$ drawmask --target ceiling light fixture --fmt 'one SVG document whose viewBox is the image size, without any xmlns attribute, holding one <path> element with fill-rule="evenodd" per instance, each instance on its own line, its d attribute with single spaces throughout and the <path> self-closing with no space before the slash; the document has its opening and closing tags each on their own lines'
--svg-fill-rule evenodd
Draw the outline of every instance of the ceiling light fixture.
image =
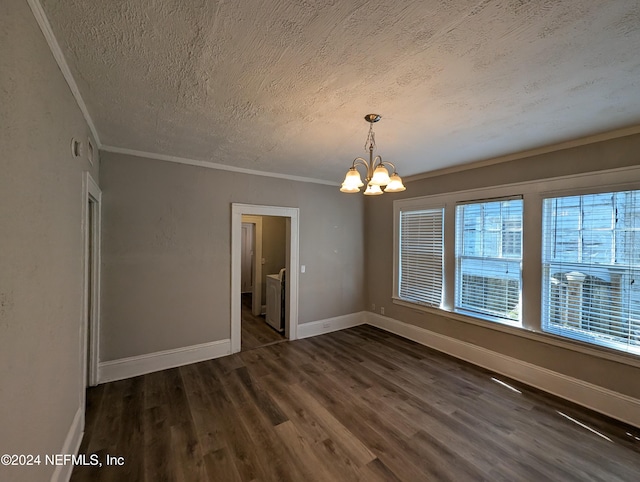
<svg viewBox="0 0 640 482">
<path fill-rule="evenodd" d="M 369 151 L 369 162 L 360 156 L 353 160 L 352 166 L 347 173 L 340 189 L 341 192 L 350 193 L 357 193 L 364 184 L 361 179 L 360 172 L 356 169 L 359 164 L 366 168 L 366 176 L 365 180 L 367 185 L 364 195 L 379 195 L 383 194 L 381 186 L 385 186 L 384 192 L 400 192 L 406 189 L 396 171 L 395 165 L 387 161 L 383 161 L 380 155 L 373 157 L 373 152 L 376 146 L 373 128 L 373 124 L 381 119 L 381 116 L 377 114 L 368 114 L 364 118 L 370 125 L 368 134 L 364 148 Z M 389 166 L 394 170 L 390 177 L 389 173 L 385 165 Z"/>
</svg>

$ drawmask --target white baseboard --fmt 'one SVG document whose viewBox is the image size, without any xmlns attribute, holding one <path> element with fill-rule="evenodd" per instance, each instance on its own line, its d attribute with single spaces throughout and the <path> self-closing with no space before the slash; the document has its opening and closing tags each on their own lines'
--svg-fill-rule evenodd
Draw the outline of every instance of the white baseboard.
<svg viewBox="0 0 640 482">
<path fill-rule="evenodd" d="M 503 375 L 624 422 L 640 428 L 640 400 L 596 385 L 577 379 L 465 342 L 390 318 L 367 311 L 365 317 L 368 324 L 409 339 L 421 344 Z"/>
<path fill-rule="evenodd" d="M 78 454 L 84 431 L 84 412 L 83 407 L 79 407 L 75 415 L 61 450 L 56 453 L 65 454 Z M 56 466 L 51 478 L 51 482 L 64 482 L 69 481 L 74 467 L 73 464 L 64 464 L 62 465 L 56 465 Z"/>
<path fill-rule="evenodd" d="M 346 315 L 300 324 L 298 325 L 297 334 L 299 339 L 315 336 L 356 326 L 361 325 L 365 323 L 365 312 L 359 312 Z"/>
<path fill-rule="evenodd" d="M 216 358 L 231 354 L 231 348 L 230 339 L 222 340 L 148 354 L 99 363 L 98 370 L 98 383 L 103 383 L 120 380 L 145 374 L 198 362 Z"/>
</svg>

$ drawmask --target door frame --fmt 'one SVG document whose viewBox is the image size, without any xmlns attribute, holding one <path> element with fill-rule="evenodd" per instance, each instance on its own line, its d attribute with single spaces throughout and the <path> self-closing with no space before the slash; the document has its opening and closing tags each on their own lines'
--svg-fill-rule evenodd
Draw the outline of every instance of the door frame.
<svg viewBox="0 0 640 482">
<path fill-rule="evenodd" d="M 262 217 L 253 215 L 241 215 L 242 223 L 252 224 L 254 225 L 253 248 L 254 253 L 252 267 L 253 284 L 252 291 L 252 314 L 255 316 L 259 316 L 262 311 L 262 226 Z"/>
<path fill-rule="evenodd" d="M 285 265 L 287 278 L 285 300 L 286 298 L 285 335 L 290 341 L 297 339 L 298 323 L 298 277 L 299 255 L 299 208 L 231 203 L 231 331 L 231 352 L 235 353 L 241 351 L 241 228 L 243 215 L 286 217 L 286 261 Z"/>
<path fill-rule="evenodd" d="M 254 276 L 254 270 L 255 246 L 254 240 L 255 236 L 255 224 L 246 222 L 243 217 L 242 228 L 242 252 L 241 256 L 242 268 L 242 276 L 241 280 L 242 288 L 242 294 L 253 292 L 253 288 L 255 281 Z M 249 273 L 245 273 L 248 268 Z"/>
<path fill-rule="evenodd" d="M 87 170 L 83 177 L 82 228 L 83 250 L 83 278 L 81 336 L 82 375 L 83 379 L 82 388 L 83 407 L 84 405 L 85 390 L 87 386 L 94 386 L 98 384 L 98 374 L 100 326 L 100 276 L 101 254 L 101 220 L 102 192 Z M 89 244 L 90 240 L 93 248 L 90 257 L 89 250 Z M 89 301 L 91 301 L 91 313 L 88 313 Z M 89 209 L 93 210 L 91 219 L 89 215 Z M 88 228 L 91 220 L 93 229 Z M 91 283 L 88 282 L 91 273 Z M 93 239 L 89 239 L 91 233 Z"/>
</svg>

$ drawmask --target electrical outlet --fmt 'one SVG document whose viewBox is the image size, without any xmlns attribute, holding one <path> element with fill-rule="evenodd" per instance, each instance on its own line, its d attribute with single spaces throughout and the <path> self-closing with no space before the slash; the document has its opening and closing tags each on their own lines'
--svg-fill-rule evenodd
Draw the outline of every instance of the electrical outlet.
<svg viewBox="0 0 640 482">
<path fill-rule="evenodd" d="M 374 313 L 376 309 L 376 305 L 374 304 L 371 305 L 371 309 Z"/>
<path fill-rule="evenodd" d="M 380 307 L 380 314 L 383 315 L 385 314 L 385 309 L 384 307 Z"/>
</svg>

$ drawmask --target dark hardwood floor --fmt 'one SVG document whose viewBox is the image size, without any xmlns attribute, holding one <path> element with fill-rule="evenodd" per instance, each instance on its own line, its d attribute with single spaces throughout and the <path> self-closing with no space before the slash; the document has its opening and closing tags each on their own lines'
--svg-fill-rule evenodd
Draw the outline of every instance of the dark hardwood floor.
<svg viewBox="0 0 640 482">
<path fill-rule="evenodd" d="M 279 333 L 265 322 L 264 316 L 254 316 L 251 311 L 251 294 L 242 293 L 241 327 L 241 351 L 244 351 L 286 340 L 283 334 Z"/>
<path fill-rule="evenodd" d="M 441 481 L 638 481 L 640 477 L 640 440 L 640 431 L 377 329 L 363 326 L 316 337 L 271 345 L 218 359 L 94 387 L 88 391 L 88 411 L 81 453 L 124 457 L 123 466 L 76 467 L 71 481 Z M 559 415 L 560 411 L 599 432 L 601 436 Z M 498 378 L 523 392 L 517 393 L 491 379 Z"/>
</svg>

